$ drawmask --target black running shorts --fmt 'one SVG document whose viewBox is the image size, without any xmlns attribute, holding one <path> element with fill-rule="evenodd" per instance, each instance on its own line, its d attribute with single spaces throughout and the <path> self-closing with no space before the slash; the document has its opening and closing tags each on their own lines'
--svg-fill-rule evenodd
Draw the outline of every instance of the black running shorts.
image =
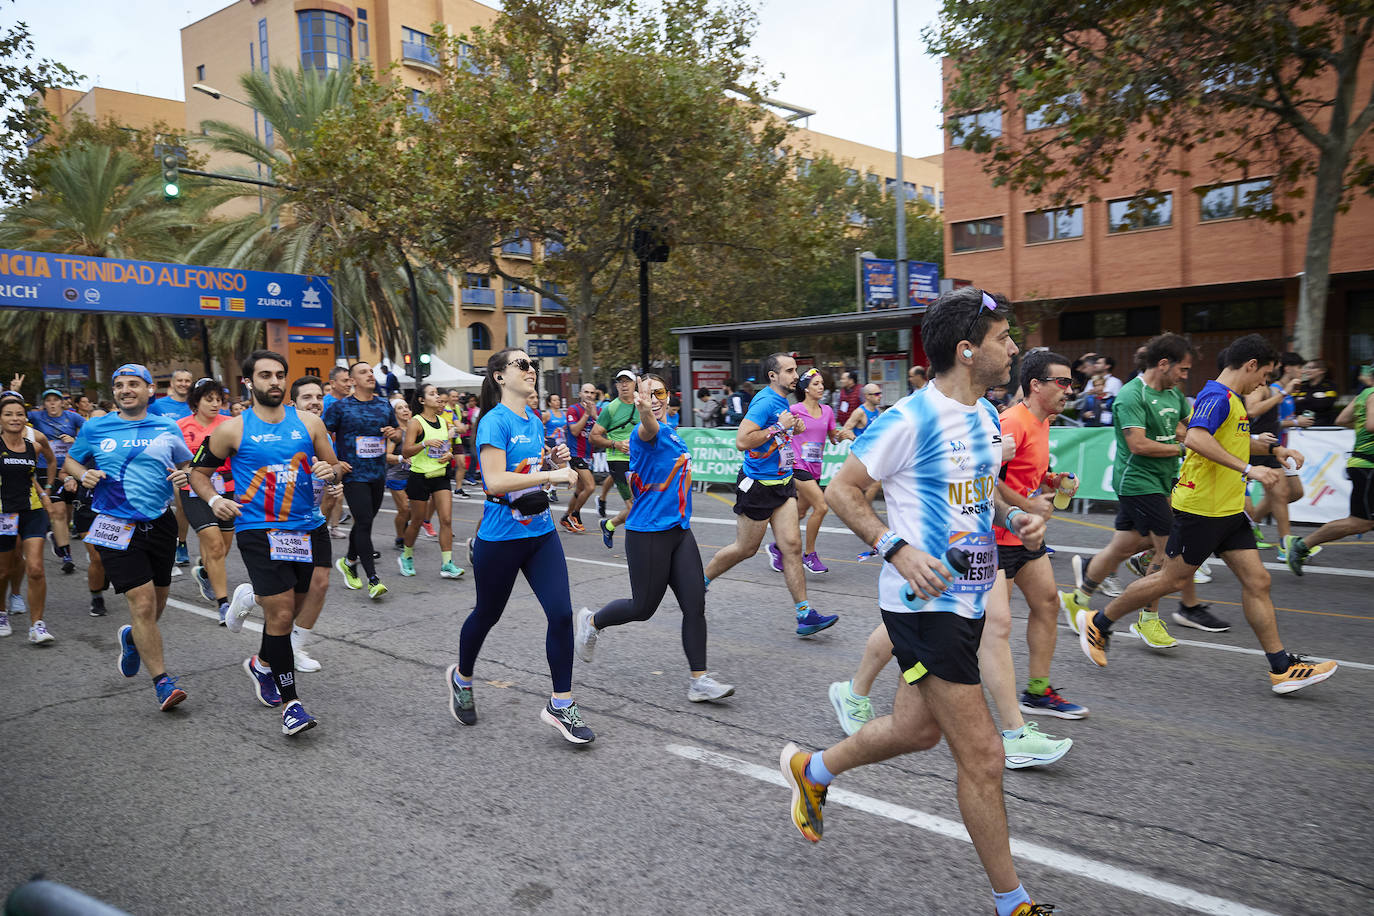
<svg viewBox="0 0 1374 916">
<path fill-rule="evenodd" d="M 768 485 L 754 479 L 745 490 L 742 485 L 747 478 L 742 471 L 738 473 L 735 493 L 736 499 L 733 511 L 738 515 L 743 515 L 753 520 L 760 521 L 769 520 L 777 509 L 796 496 L 795 482 L 791 479 L 784 483 Z"/>
<path fill-rule="evenodd" d="M 1374 519 L 1374 469 L 1347 467 L 1347 475 L 1351 482 L 1352 488 L 1350 498 L 1349 516 L 1366 520 Z"/>
<path fill-rule="evenodd" d="M 917 612 L 899 613 L 882 610 L 881 614 L 904 680 L 908 683 L 915 684 L 929 674 L 948 682 L 964 684 L 979 684 L 980 680 L 977 654 L 985 619 L 972 620 L 950 612 Z"/>
<path fill-rule="evenodd" d="M 1003 570 L 1008 580 L 1014 579 L 1018 572 L 1026 565 L 1032 561 L 1047 555 L 1047 547 L 1043 544 L 1038 550 L 1032 551 L 1020 545 L 1004 545 L 998 544 L 998 555 L 999 569 Z"/>
<path fill-rule="evenodd" d="M 298 594 L 309 592 L 314 569 L 332 566 L 331 545 L 327 524 L 323 524 L 310 532 L 312 551 L 312 563 L 272 560 L 267 529 L 238 530 L 236 538 L 255 595 L 269 597 L 293 590 Z"/>
<path fill-rule="evenodd" d="M 444 475 L 439 475 L 431 477 L 412 472 L 408 475 L 405 485 L 405 493 L 411 500 L 428 501 L 434 493 L 450 491 L 450 482 L 448 477 Z"/>
<path fill-rule="evenodd" d="M 1200 566 L 1212 555 L 1220 556 L 1227 552 L 1235 550 L 1258 550 L 1249 516 L 1243 512 L 1223 517 L 1202 516 L 1180 511 L 1175 513 L 1174 525 L 1166 546 L 1166 555 L 1170 557 L 1182 555 L 1185 562 L 1194 567 Z"/>
<path fill-rule="evenodd" d="M 1143 494 L 1141 495 L 1118 495 L 1119 504 L 1115 522 L 1115 529 L 1119 531 L 1135 531 L 1142 535 L 1157 535 L 1162 537 L 1170 534 L 1174 523 L 1174 514 L 1166 494 Z"/>
<path fill-rule="evenodd" d="M 182 492 L 181 497 L 183 513 L 191 530 L 198 532 L 209 527 L 217 526 L 223 531 L 234 531 L 235 523 L 233 518 L 226 520 L 217 518 L 207 502 L 197 496 Z"/>
<path fill-rule="evenodd" d="M 0 553 L 6 553 L 14 549 L 20 541 L 45 537 L 50 530 L 50 526 L 47 512 L 42 508 L 24 510 L 17 513 L 17 535 L 0 535 Z"/>
<path fill-rule="evenodd" d="M 127 549 L 119 550 L 101 546 L 96 547 L 107 577 L 117 594 L 122 594 L 134 588 L 150 583 L 159 588 L 166 588 L 170 586 L 177 544 L 177 526 L 174 514 L 168 511 L 155 520 L 136 523 Z"/>
</svg>

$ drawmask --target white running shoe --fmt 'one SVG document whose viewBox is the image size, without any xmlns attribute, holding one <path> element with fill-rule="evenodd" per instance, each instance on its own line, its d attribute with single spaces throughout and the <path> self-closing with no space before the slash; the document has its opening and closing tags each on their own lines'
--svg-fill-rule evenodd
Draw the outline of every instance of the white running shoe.
<svg viewBox="0 0 1374 916">
<path fill-rule="evenodd" d="M 708 673 L 699 677 L 690 679 L 688 695 L 688 701 L 697 703 L 719 700 L 733 695 L 735 689 L 733 685 L 724 684 L 717 681 Z"/>
<path fill-rule="evenodd" d="M 1115 598 L 1121 595 L 1124 589 L 1115 575 L 1111 575 L 1104 578 L 1099 586 L 1098 591 L 1109 597 Z"/>
<path fill-rule="evenodd" d="M 25 614 L 28 610 L 26 602 L 22 595 L 12 593 L 7 597 L 6 608 L 7 613 L 13 615 Z"/>
<path fill-rule="evenodd" d="M 255 598 L 252 585 L 248 583 L 243 583 L 236 587 L 231 598 L 228 612 L 225 619 L 226 628 L 232 633 L 239 633 L 242 629 L 244 620 L 251 612 L 255 605 Z"/>
<path fill-rule="evenodd" d="M 1084 562 L 1080 555 L 1075 554 L 1071 560 L 1071 567 L 1074 579 L 1075 588 L 1081 590 L 1083 585 L 1083 578 Z"/>
<path fill-rule="evenodd" d="M 598 632 L 594 625 L 594 614 L 589 608 L 583 607 L 575 614 L 574 630 L 575 648 L 579 657 L 583 661 L 589 663 L 593 661 L 598 638 Z"/>
<path fill-rule="evenodd" d="M 41 619 L 30 626 L 28 639 L 30 643 L 37 645 L 43 645 L 55 641 L 55 637 L 47 631 L 45 624 Z"/>
<path fill-rule="evenodd" d="M 8 618 L 8 614 L 4 612 L 0 612 L 0 637 L 7 637 L 12 635 L 12 628 Z"/>
<path fill-rule="evenodd" d="M 314 658 L 306 649 L 298 647 L 294 649 L 294 665 L 296 670 L 301 672 L 308 673 L 318 672 L 322 667 L 319 661 Z"/>
<path fill-rule="evenodd" d="M 1212 582 L 1213 578 L 1210 566 L 1210 560 L 1203 563 L 1194 573 L 1194 584 L 1206 584 Z"/>
</svg>

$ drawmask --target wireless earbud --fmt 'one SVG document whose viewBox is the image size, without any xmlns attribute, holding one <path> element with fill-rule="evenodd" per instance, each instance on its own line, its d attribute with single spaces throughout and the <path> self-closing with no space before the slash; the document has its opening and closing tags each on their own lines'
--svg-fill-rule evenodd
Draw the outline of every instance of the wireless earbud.
<svg viewBox="0 0 1374 916">
<path fill-rule="evenodd" d="M 973 350 L 966 348 L 962 351 L 964 358 L 972 358 L 973 354 Z"/>
</svg>

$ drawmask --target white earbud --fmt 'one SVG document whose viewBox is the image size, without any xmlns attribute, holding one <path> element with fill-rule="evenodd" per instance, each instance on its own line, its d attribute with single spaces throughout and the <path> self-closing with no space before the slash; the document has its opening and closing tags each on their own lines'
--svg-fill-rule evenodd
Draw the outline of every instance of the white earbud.
<svg viewBox="0 0 1374 916">
<path fill-rule="evenodd" d="M 966 348 L 962 351 L 965 358 L 972 358 L 973 354 L 973 350 Z"/>
</svg>

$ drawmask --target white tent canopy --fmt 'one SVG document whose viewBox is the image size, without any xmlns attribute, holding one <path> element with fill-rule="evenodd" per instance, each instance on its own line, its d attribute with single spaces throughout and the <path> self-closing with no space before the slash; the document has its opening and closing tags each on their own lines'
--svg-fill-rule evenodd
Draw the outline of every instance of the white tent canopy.
<svg viewBox="0 0 1374 916">
<path fill-rule="evenodd" d="M 480 389 L 483 379 L 482 377 L 459 369 L 449 364 L 436 355 L 431 354 L 430 370 L 424 381 L 445 388 Z M 402 363 L 386 360 L 403 388 L 413 388 L 415 383 L 413 378 L 404 371 Z"/>
</svg>

